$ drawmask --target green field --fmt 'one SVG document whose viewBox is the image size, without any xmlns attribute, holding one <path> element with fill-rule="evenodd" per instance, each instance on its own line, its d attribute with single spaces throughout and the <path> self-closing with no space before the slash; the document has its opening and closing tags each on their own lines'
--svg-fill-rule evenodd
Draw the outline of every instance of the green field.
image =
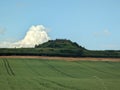
<svg viewBox="0 0 120 90">
<path fill-rule="evenodd" d="M 74 61 L 74 62 L 59 60 L 50 60 L 30 59 L 16 59 L 0 58 L 0 90 L 120 90 L 120 63 L 118 62 L 111 62 L 105 61 L 107 62 L 103 62 L 95 61 L 97 62 L 87 61 Z"/>
</svg>

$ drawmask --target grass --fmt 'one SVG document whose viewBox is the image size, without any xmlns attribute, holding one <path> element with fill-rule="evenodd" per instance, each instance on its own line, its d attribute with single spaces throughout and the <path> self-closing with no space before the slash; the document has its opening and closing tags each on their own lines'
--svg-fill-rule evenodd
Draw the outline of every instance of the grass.
<svg viewBox="0 0 120 90">
<path fill-rule="evenodd" d="M 118 62 L 107 62 L 109 61 L 104 62 L 94 61 L 95 62 L 89 61 L 76 61 L 72 62 L 66 61 L 49 60 L 31 59 L 12 59 L 0 58 L 0 90 L 120 90 L 120 63 Z"/>
</svg>

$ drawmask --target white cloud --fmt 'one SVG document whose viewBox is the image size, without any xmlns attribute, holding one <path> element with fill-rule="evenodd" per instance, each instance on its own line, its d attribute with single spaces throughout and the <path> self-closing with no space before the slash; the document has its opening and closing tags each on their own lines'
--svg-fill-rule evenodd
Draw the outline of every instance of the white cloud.
<svg viewBox="0 0 120 90">
<path fill-rule="evenodd" d="M 106 28 L 103 32 L 104 35 L 107 36 L 111 34 L 109 30 L 107 29 Z"/>
<path fill-rule="evenodd" d="M 97 37 L 110 36 L 111 34 L 109 30 L 108 29 L 104 29 L 106 30 L 95 32 L 94 31 L 94 36 Z"/>
<path fill-rule="evenodd" d="M 5 28 L 0 27 L 0 32 L 1 36 L 3 34 L 5 34 L 6 30 Z"/>
<path fill-rule="evenodd" d="M 101 44 L 101 48 L 108 50 L 120 50 L 120 45 L 118 44 L 103 44 L 102 46 Z"/>
<path fill-rule="evenodd" d="M 11 48 L 13 44 L 14 43 L 3 41 L 5 42 L 1 42 L 0 44 L 0 48 Z"/>
<path fill-rule="evenodd" d="M 48 30 L 42 25 L 38 25 L 36 26 L 32 26 L 28 31 L 23 39 L 19 41 L 13 43 L 9 42 L 4 42 L 0 43 L 0 47 L 3 48 L 17 48 L 26 47 L 24 48 L 34 47 L 36 45 L 41 44 L 48 41 L 50 38 L 47 33 L 46 31 Z"/>
</svg>

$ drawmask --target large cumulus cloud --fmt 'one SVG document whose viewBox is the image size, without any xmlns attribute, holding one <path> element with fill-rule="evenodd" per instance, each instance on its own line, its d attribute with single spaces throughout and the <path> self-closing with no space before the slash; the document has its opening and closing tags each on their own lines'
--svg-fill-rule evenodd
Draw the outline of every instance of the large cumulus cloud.
<svg viewBox="0 0 120 90">
<path fill-rule="evenodd" d="M 35 26 L 31 26 L 30 28 L 23 39 L 19 41 L 11 43 L 12 42 L 4 42 L 0 43 L 0 47 L 3 48 L 23 48 L 21 47 L 25 48 L 34 47 L 36 45 L 41 44 L 48 41 L 50 38 L 47 33 L 47 29 L 42 25 L 39 25 Z"/>
</svg>

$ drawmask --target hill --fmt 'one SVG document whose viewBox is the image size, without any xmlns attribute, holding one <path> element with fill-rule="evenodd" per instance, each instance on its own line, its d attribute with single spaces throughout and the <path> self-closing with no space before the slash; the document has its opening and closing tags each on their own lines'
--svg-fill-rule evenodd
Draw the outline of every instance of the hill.
<svg viewBox="0 0 120 90">
<path fill-rule="evenodd" d="M 36 48 L 40 48 L 45 50 L 46 48 L 47 53 L 51 54 L 51 55 L 55 54 L 53 55 L 57 56 L 55 55 L 60 56 L 58 55 L 63 56 L 82 56 L 84 50 L 87 50 L 81 46 L 80 46 L 75 42 L 69 41 L 71 40 L 61 39 L 57 39 L 55 40 L 50 40 L 47 42 L 43 44 L 36 46 L 34 47 Z"/>
</svg>

